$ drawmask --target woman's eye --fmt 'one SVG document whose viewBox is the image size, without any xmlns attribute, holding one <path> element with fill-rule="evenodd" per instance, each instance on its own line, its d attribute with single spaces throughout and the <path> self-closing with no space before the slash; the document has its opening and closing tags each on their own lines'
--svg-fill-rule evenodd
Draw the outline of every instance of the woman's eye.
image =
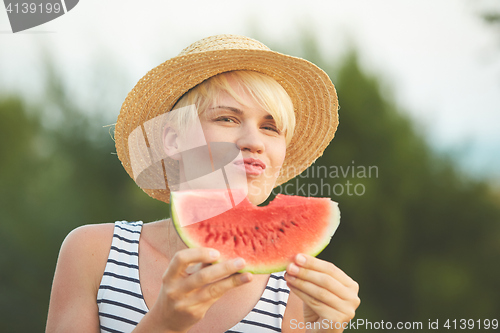
<svg viewBox="0 0 500 333">
<path fill-rule="evenodd" d="M 227 122 L 231 122 L 235 123 L 236 121 L 234 119 L 227 117 L 220 117 L 216 119 L 216 121 Z"/>
<path fill-rule="evenodd" d="M 279 134 L 280 132 L 276 127 L 272 126 L 264 126 L 263 129 L 275 132 Z"/>
</svg>

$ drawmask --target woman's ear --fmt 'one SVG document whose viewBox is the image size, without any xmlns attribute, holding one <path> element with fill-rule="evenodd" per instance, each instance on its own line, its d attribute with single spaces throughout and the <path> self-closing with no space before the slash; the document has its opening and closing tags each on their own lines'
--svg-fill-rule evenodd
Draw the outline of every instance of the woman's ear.
<svg viewBox="0 0 500 333">
<path fill-rule="evenodd" d="M 179 138 L 177 133 L 175 129 L 169 125 L 167 124 L 164 129 L 163 134 L 163 148 L 166 154 L 171 158 L 175 160 L 180 160 L 179 142 Z"/>
</svg>

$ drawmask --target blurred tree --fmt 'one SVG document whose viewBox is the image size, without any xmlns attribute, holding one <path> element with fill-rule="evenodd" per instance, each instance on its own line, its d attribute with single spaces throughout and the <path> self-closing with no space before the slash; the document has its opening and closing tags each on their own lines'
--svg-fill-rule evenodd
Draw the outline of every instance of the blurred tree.
<svg viewBox="0 0 500 333">
<path fill-rule="evenodd" d="M 37 282 L 39 270 L 47 260 L 45 251 L 47 238 L 36 236 L 40 226 L 36 226 L 35 232 L 23 232 L 29 219 L 36 219 L 40 216 L 27 216 L 28 206 L 33 197 L 31 182 L 36 179 L 33 175 L 38 174 L 43 167 L 39 163 L 35 145 L 40 126 L 24 112 L 24 106 L 17 97 L 3 98 L 0 102 L 0 132 L 2 137 L 0 141 L 0 246 L 0 332 L 19 332 L 23 331 L 17 325 L 26 321 L 26 313 L 33 314 L 33 322 L 43 321 L 43 316 L 39 311 L 45 307 L 46 299 L 46 293 Z M 43 289 L 48 285 L 42 283 Z M 38 322 L 36 327 L 40 327 Z"/>
<path fill-rule="evenodd" d="M 362 301 L 356 317 L 373 321 L 423 321 L 425 330 L 429 319 L 473 319 L 496 318 L 500 312 L 500 296 L 494 291 L 500 278 L 500 202 L 485 182 L 475 181 L 460 173 L 452 161 L 435 153 L 425 141 L 424 130 L 417 128 L 390 99 L 390 94 L 382 90 L 381 80 L 368 74 L 361 69 L 355 52 L 348 53 L 336 71 L 331 63 L 326 63 L 320 58 L 314 42 L 308 41 L 310 48 L 303 56 L 320 67 L 328 69 L 338 91 L 340 104 L 340 125 L 335 138 L 322 156 L 303 176 L 289 182 L 298 190 L 302 184 L 308 195 L 329 196 L 340 203 L 342 222 L 332 242 L 320 256 L 335 263 L 360 283 L 360 294 Z"/>
<path fill-rule="evenodd" d="M 151 199 L 139 189 L 124 171 L 114 153 L 114 144 L 100 117 L 89 118 L 74 104 L 60 75 L 47 63 L 46 99 L 35 105 L 27 105 L 18 97 L 0 97 L 0 254 L 0 332 L 43 332 L 45 325 L 51 284 L 59 248 L 64 237 L 75 227 L 89 223 L 110 222 L 121 219 L 149 221 L 164 218 L 169 215 L 168 205 Z"/>
<path fill-rule="evenodd" d="M 485 21 L 491 24 L 496 24 L 500 23 L 500 13 L 495 13 L 491 12 L 493 13 L 487 13 L 483 14 L 483 17 Z"/>
<path fill-rule="evenodd" d="M 496 245 L 500 231 L 500 208 L 485 183 L 469 180 L 455 169 L 452 161 L 436 155 L 426 143 L 420 131 L 414 128 L 409 120 L 401 114 L 393 104 L 383 100 L 377 80 L 362 73 L 355 58 L 352 54 L 339 71 L 338 84 L 343 122 L 337 138 L 327 151 L 323 164 L 346 165 L 353 160 L 358 165 L 377 165 L 380 177 L 366 180 L 366 193 L 362 196 L 342 196 L 346 236 L 339 241 L 345 248 L 330 252 L 332 256 L 343 256 L 345 263 L 358 273 L 360 284 L 366 288 L 366 309 L 376 317 L 394 320 L 423 320 L 435 318 L 492 318 L 500 312 L 500 297 L 490 291 L 500 276 L 500 247 Z M 357 253 L 353 266 L 351 258 L 353 254 L 345 255 L 341 253 Z M 353 182 L 365 183 L 365 178 L 356 178 Z"/>
<path fill-rule="evenodd" d="M 493 25 L 497 25 L 500 24 L 500 1 L 497 0 L 496 2 L 490 2 L 484 1 L 476 3 L 476 6 L 481 7 L 483 8 L 479 11 L 481 11 L 481 15 L 484 21 L 488 23 Z"/>
</svg>

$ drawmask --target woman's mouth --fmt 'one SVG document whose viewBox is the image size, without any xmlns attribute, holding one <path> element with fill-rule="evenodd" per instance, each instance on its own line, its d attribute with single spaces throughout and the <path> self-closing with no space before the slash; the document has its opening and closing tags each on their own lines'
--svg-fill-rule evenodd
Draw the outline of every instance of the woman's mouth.
<svg viewBox="0 0 500 333">
<path fill-rule="evenodd" d="M 244 168 L 247 175 L 259 175 L 263 173 L 266 167 L 265 163 L 258 159 L 250 158 L 245 158 L 242 160 L 238 160 L 234 162 L 234 164 L 240 167 Z"/>
</svg>

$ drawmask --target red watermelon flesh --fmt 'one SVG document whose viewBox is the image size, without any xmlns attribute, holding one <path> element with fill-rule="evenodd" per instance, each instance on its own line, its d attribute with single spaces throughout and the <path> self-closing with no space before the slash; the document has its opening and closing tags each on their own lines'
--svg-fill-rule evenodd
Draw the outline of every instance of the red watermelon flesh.
<svg viewBox="0 0 500 333">
<path fill-rule="evenodd" d="M 229 196 L 220 195 L 221 190 L 174 191 L 171 197 L 172 219 L 180 236 L 189 247 L 207 247 L 214 248 L 220 251 L 222 260 L 240 257 L 244 258 L 247 264 L 244 270 L 256 273 L 268 273 L 282 271 L 298 252 L 317 256 L 329 243 L 340 222 L 340 213 L 337 203 L 327 198 L 318 198 L 283 195 L 279 194 L 269 205 L 262 207 L 255 206 L 246 198 L 233 208 L 213 216 L 218 207 L 227 207 Z M 193 217 L 198 220 L 206 213 L 211 217 L 196 223 L 185 222 Z"/>
</svg>

